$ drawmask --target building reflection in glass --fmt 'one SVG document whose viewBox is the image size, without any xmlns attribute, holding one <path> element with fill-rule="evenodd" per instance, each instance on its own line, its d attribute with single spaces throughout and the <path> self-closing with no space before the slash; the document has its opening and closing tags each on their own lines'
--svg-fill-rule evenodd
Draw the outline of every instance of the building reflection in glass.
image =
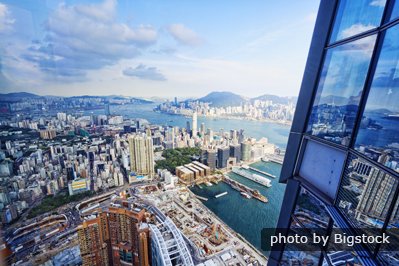
<svg viewBox="0 0 399 266">
<path fill-rule="evenodd" d="M 389 214 L 390 207 L 393 202 L 398 184 L 397 179 L 355 155 L 350 155 L 339 190 L 336 204 L 340 211 L 355 228 L 381 228 Z M 397 205 L 395 212 L 398 212 Z"/>
<path fill-rule="evenodd" d="M 372 83 L 359 130 L 356 140 L 355 148 L 372 159 L 398 172 L 399 169 L 399 96 L 399 25 L 387 30 L 379 59 Z"/>
<path fill-rule="evenodd" d="M 308 129 L 308 133 L 343 145 L 348 145 L 355 122 L 359 104 L 369 66 L 375 42 L 376 36 L 372 35 L 328 50 L 326 56 L 311 114 L 309 118 Z"/>
<path fill-rule="evenodd" d="M 332 34 L 330 38 L 330 43 L 333 43 L 342 39 L 345 39 L 372 29 L 380 25 L 381 20 L 385 5 L 386 1 L 382 0 L 374 1 L 376 0 L 359 0 L 355 1 L 351 0 L 340 0 L 339 6 L 336 17 Z"/>
</svg>

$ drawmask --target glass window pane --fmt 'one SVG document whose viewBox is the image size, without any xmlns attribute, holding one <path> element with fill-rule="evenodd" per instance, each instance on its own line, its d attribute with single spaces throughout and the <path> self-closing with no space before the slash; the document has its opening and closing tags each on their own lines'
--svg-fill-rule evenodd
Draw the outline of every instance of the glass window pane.
<svg viewBox="0 0 399 266">
<path fill-rule="evenodd" d="M 310 118 L 309 117 L 308 133 L 344 145 L 348 145 L 356 116 L 359 102 L 369 67 L 371 57 L 375 42 L 376 36 L 374 35 L 368 37 L 335 47 L 327 51 L 324 65 L 321 74 L 317 91 Z"/>
<path fill-rule="evenodd" d="M 399 171 L 399 98 L 399 25 L 387 30 L 375 74 L 374 75 L 370 91 L 367 101 L 361 125 L 356 140 L 355 148 L 369 157 L 397 171 Z"/>
<path fill-rule="evenodd" d="M 344 174 L 338 194 L 336 204 L 340 211 L 344 215 L 354 228 L 382 228 L 389 211 L 390 206 L 393 202 L 398 183 L 397 179 L 374 166 L 359 157 L 354 155 L 350 155 Z"/>
<path fill-rule="evenodd" d="M 384 265 L 399 265 L 399 208 L 399 199 L 397 199 L 391 214 L 390 220 L 388 224 L 386 232 L 390 236 L 390 240 L 391 240 L 389 244 L 383 244 L 380 248 L 379 255 L 378 253 L 378 258 L 382 263 Z"/>
<path fill-rule="evenodd" d="M 324 259 L 322 266 L 336 265 L 339 266 L 346 266 L 350 265 L 357 266 L 363 265 L 359 259 L 357 253 L 353 249 L 349 249 L 348 245 L 344 245 L 343 244 L 344 248 L 340 248 L 340 244 L 334 243 L 334 241 L 331 241 L 334 238 L 333 235 L 330 235 L 330 242 L 326 251 L 327 255 Z M 334 228 L 332 234 L 339 234 L 343 235 L 344 233 L 335 222 L 332 228 Z"/>
<path fill-rule="evenodd" d="M 380 25 L 381 20 L 385 5 L 386 0 L 341 0 L 339 4 L 338 10 L 336 16 L 332 33 L 330 40 L 330 43 L 333 43 L 342 39 L 348 38 L 357 34 L 367 31 L 376 27 Z"/>
<path fill-rule="evenodd" d="M 288 244 L 285 248 L 283 254 L 282 259 L 279 263 L 280 266 L 302 265 L 311 266 L 315 266 L 319 264 L 319 261 L 322 254 L 321 251 L 298 251 L 294 244 Z"/>
<path fill-rule="evenodd" d="M 399 1 L 396 1 L 394 5 L 393 10 L 391 16 L 391 20 L 397 19 L 399 16 Z"/>
<path fill-rule="evenodd" d="M 319 228 L 327 230 L 328 224 L 330 220 L 330 216 L 326 210 L 324 204 L 315 197 L 305 189 L 302 187 L 298 196 L 295 210 L 294 215 L 299 222 L 306 228 Z"/>
</svg>

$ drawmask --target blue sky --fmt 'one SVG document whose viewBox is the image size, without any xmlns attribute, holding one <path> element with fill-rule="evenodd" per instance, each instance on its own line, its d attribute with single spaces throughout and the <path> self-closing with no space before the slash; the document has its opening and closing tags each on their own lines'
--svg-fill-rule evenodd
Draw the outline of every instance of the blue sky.
<svg viewBox="0 0 399 266">
<path fill-rule="evenodd" d="M 106 95 L 115 94 L 148 97 L 153 96 L 178 96 L 182 97 L 201 96 L 212 91 L 230 91 L 249 97 L 265 94 L 294 95 L 298 93 L 313 30 L 319 2 L 315 0 L 289 1 L 230 1 L 116 1 L 112 0 L 94 1 L 21 1 L 0 1 L 0 92 L 28 91 L 44 95 Z"/>
</svg>

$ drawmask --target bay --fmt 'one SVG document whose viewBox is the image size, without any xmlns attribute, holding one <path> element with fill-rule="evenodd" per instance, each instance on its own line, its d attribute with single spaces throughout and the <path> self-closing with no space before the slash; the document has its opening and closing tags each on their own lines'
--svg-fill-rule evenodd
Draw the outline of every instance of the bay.
<svg viewBox="0 0 399 266">
<path fill-rule="evenodd" d="M 215 132 L 221 129 L 225 131 L 243 129 L 245 137 L 252 137 L 258 139 L 264 137 L 268 138 L 269 142 L 275 144 L 280 148 L 285 149 L 287 143 L 290 127 L 286 125 L 268 122 L 236 119 L 216 118 L 200 117 L 198 119 L 198 128 L 200 128 L 201 123 L 205 123 L 205 129 L 210 128 Z M 182 116 L 156 112 L 152 111 L 157 104 L 127 104 L 123 105 L 110 105 L 110 111 L 112 115 L 122 115 L 126 118 L 135 119 L 141 118 L 147 120 L 149 123 L 166 126 L 171 126 L 186 127 L 186 122 L 188 121 L 192 123 L 191 118 Z M 86 115 L 93 114 L 104 114 L 104 110 L 100 109 L 99 110 L 87 111 L 85 113 Z"/>
</svg>

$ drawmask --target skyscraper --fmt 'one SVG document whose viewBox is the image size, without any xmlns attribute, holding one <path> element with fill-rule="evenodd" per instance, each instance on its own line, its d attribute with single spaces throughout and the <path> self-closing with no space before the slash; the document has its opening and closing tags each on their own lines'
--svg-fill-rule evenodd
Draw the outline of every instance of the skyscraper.
<svg viewBox="0 0 399 266">
<path fill-rule="evenodd" d="M 105 114 L 106 116 L 110 116 L 111 112 L 110 111 L 110 105 L 108 101 L 106 104 L 105 102 Z"/>
<path fill-rule="evenodd" d="M 244 161 L 249 161 L 251 157 L 251 143 L 247 140 L 241 143 L 241 159 Z"/>
<path fill-rule="evenodd" d="M 328 235 L 333 228 L 345 230 L 345 234 L 356 235 L 368 228 L 383 232 L 390 228 L 398 228 L 399 220 L 399 167 L 399 147 L 393 143 L 399 143 L 398 95 L 399 37 L 399 1 L 379 1 L 378 5 L 372 1 L 321 0 L 320 5 L 297 105 L 289 137 L 285 158 L 279 181 L 287 184 L 277 227 L 283 229 L 286 235 L 301 228 L 312 229 L 323 229 Z M 352 250 L 345 252 L 330 249 L 330 242 L 326 250 L 319 247 L 314 251 L 298 250 L 291 244 L 273 246 L 269 259 L 269 265 L 398 265 L 399 253 L 396 248 L 361 244 L 353 246 Z"/>
<path fill-rule="evenodd" d="M 123 202 L 121 207 L 110 207 L 106 210 L 98 212 L 95 217 L 90 217 L 81 224 L 78 228 L 78 235 L 83 265 L 121 265 L 148 266 L 150 260 L 149 255 L 150 251 L 149 228 L 144 221 L 145 210 L 137 207 L 129 207 L 128 202 Z"/>
<path fill-rule="evenodd" d="M 227 162 L 229 158 L 230 154 L 230 148 L 228 147 L 221 147 L 223 148 L 218 148 L 217 155 L 217 168 L 221 168 L 219 169 L 226 168 L 227 166 Z"/>
<path fill-rule="evenodd" d="M 195 137 L 196 137 L 198 132 L 197 129 L 197 113 L 195 110 L 192 117 L 192 136 Z"/>
<path fill-rule="evenodd" d="M 144 134 L 135 134 L 129 136 L 130 161 L 131 171 L 137 175 L 153 177 L 155 172 L 154 167 L 154 152 L 153 147 L 152 138 Z"/>
<path fill-rule="evenodd" d="M 99 265 L 110 265 L 110 250 L 108 228 L 108 224 L 105 219 L 106 219 L 106 215 L 100 213 L 98 216 L 92 219 L 83 221 L 83 223 L 77 228 L 79 243 L 80 251 L 82 259 L 82 266 Z"/>
</svg>

